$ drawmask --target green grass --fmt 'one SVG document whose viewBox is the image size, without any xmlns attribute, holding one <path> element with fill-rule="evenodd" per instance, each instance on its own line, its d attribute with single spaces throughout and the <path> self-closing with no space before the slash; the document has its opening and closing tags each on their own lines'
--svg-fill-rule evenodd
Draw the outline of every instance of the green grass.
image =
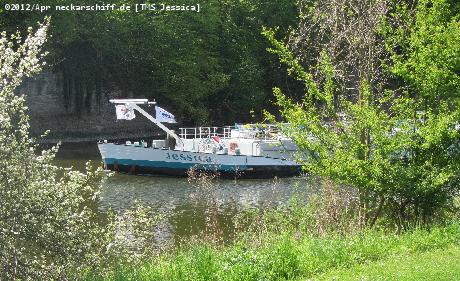
<svg viewBox="0 0 460 281">
<path fill-rule="evenodd" d="M 460 280 L 460 245 L 453 245 L 446 248 L 432 250 L 428 252 L 408 255 L 401 255 L 388 258 L 382 261 L 359 265 L 346 269 L 336 270 L 319 277 L 318 280 L 399 280 L 436 280 L 440 281 L 445 280 Z"/>
<path fill-rule="evenodd" d="M 371 280 L 387 278 L 389 280 L 399 279 L 398 275 L 414 280 L 425 273 L 437 276 L 437 269 L 444 270 L 448 276 L 456 276 L 460 273 L 459 266 L 447 257 L 441 257 L 443 253 L 451 253 L 455 257 L 460 256 L 460 224 L 454 224 L 444 227 L 439 227 L 429 230 L 417 230 L 400 235 L 386 234 L 382 232 L 371 231 L 348 237 L 333 236 L 325 237 L 296 237 L 287 232 L 256 237 L 260 242 L 242 241 L 234 245 L 222 248 L 213 247 L 206 244 L 197 245 L 138 264 L 124 264 L 112 269 L 106 277 L 85 276 L 85 280 L 230 280 L 302 280 L 319 278 L 328 280 L 337 276 L 340 281 L 347 276 L 351 279 L 366 275 Z M 404 266 L 406 260 L 411 262 Z"/>
</svg>

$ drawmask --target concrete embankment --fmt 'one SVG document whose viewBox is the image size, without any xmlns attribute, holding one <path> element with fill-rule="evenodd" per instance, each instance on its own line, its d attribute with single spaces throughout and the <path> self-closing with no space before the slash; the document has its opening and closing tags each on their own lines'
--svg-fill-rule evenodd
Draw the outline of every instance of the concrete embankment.
<svg viewBox="0 0 460 281">
<path fill-rule="evenodd" d="M 116 120 L 114 105 L 109 102 L 109 98 L 122 97 L 132 97 L 132 94 L 123 95 L 121 92 L 105 90 L 99 100 L 95 95 L 91 95 L 88 103 L 81 105 L 81 113 L 77 115 L 76 110 L 77 103 L 74 97 L 70 97 L 66 109 L 63 91 L 63 78 L 61 73 L 47 70 L 33 78 L 28 79 L 16 90 L 17 94 L 25 94 L 30 116 L 31 132 L 33 136 L 41 136 L 46 130 L 50 133 L 44 138 L 39 138 L 39 142 L 44 143 L 71 142 L 78 142 L 95 141 L 99 139 L 126 139 L 144 137 L 160 137 L 162 132 L 156 126 L 139 114 L 135 119 L 130 121 L 124 120 Z M 147 108 L 145 109 L 154 115 L 154 107 Z M 83 100 L 87 99 L 85 92 Z"/>
</svg>

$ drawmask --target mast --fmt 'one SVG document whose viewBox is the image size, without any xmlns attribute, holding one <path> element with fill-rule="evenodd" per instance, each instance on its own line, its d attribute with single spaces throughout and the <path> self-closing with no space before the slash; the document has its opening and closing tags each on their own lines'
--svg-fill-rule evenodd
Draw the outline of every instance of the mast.
<svg viewBox="0 0 460 281">
<path fill-rule="evenodd" d="M 180 137 L 173 131 L 168 128 L 140 107 L 139 108 L 138 104 L 156 104 L 156 101 L 150 102 L 146 99 L 111 99 L 110 102 L 116 104 L 123 104 L 129 109 L 134 109 L 136 110 L 152 122 L 169 135 L 173 137 L 176 141 L 176 143 L 181 144 L 183 149 L 184 145 L 184 144 Z"/>
</svg>

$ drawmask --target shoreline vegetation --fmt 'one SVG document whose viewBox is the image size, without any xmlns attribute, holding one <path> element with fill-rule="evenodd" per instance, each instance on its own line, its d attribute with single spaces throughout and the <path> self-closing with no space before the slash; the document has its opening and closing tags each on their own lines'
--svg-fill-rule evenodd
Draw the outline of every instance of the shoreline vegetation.
<svg viewBox="0 0 460 281">
<path fill-rule="evenodd" d="M 294 195 L 286 205 L 264 210 L 247 210 L 234 217 L 234 239 L 227 241 L 223 240 L 215 215 L 212 211 L 206 215 L 206 226 L 201 234 L 184 241 L 179 247 L 142 252 L 138 252 L 139 258 L 132 259 L 128 256 L 115 258 L 107 268 L 90 269 L 83 275 L 82 280 L 91 281 L 116 280 L 236 280 L 396 280 L 431 280 L 431 276 L 438 276 L 440 280 L 455 280 L 460 274 L 460 266 L 454 259 L 460 255 L 460 219 L 456 210 L 433 224 L 410 225 L 403 231 L 390 221 L 379 220 L 376 227 L 361 229 L 355 206 L 359 203 L 356 189 L 344 186 L 337 186 L 330 181 L 318 179 L 318 189 L 306 198 Z M 212 208 L 216 203 L 213 194 L 214 183 L 220 179 L 213 173 L 191 172 L 188 178 L 189 182 L 206 194 L 206 202 Z M 455 208 L 459 207 L 457 202 Z"/>
<path fill-rule="evenodd" d="M 88 269 L 81 279 L 88 281 L 119 280 L 243 280 L 396 280 L 431 280 L 432 276 L 438 276 L 440 280 L 455 280 L 460 274 L 460 265 L 453 259 L 460 256 L 460 219 L 455 211 L 448 216 L 429 225 L 410 225 L 403 231 L 390 221 L 380 221 L 375 228 L 360 229 L 358 216 L 355 212 L 358 201 L 357 192 L 354 188 L 334 185 L 331 181 L 318 180 L 319 189 L 306 198 L 294 195 L 286 205 L 264 210 L 247 210 L 234 217 L 234 238 L 224 241 L 214 211 L 206 214 L 206 226 L 200 235 L 183 241 L 178 247 L 143 251 L 138 251 L 138 259 L 127 256 L 114 258 L 106 268 Z M 220 179 L 214 173 L 190 172 L 188 181 L 207 195 L 205 200 L 212 210 L 216 203 L 213 195 L 214 183 Z"/>
<path fill-rule="evenodd" d="M 256 237 L 252 234 L 231 246 L 212 246 L 212 243 L 204 242 L 152 258 L 146 258 L 134 263 L 118 263 L 106 271 L 102 277 L 87 272 L 82 279 L 89 281 L 117 280 L 245 280 L 431 280 L 435 275 L 437 280 L 457 280 L 460 275 L 460 266 L 457 261 L 460 256 L 460 225 L 458 221 L 444 226 L 435 226 L 428 229 L 415 229 L 398 235 L 383 231 L 373 230 L 345 236 L 332 234 L 321 237 L 299 235 L 288 230 L 266 233 Z"/>
</svg>

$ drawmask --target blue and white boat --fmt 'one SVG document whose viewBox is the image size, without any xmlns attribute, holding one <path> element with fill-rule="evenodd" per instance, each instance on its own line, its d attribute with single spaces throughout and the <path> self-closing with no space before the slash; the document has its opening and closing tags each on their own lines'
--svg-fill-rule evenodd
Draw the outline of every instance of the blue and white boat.
<svg viewBox="0 0 460 281">
<path fill-rule="evenodd" d="M 126 119 L 131 120 L 135 110 L 143 115 L 163 130 L 167 135 L 166 139 L 154 140 L 150 143 L 142 141 L 136 142 L 127 141 L 120 144 L 103 141 L 99 142 L 98 146 L 105 168 L 113 171 L 140 174 L 185 176 L 192 170 L 202 170 L 219 173 L 223 176 L 227 176 L 243 178 L 266 178 L 292 176 L 301 173 L 301 166 L 295 160 L 297 147 L 292 141 L 281 134 L 276 126 L 255 124 L 239 125 L 224 127 L 212 127 L 180 128 L 179 135 L 162 124 L 157 110 L 157 118 L 155 118 L 142 109 L 139 105 L 148 104 L 156 104 L 145 99 L 127 99 L 123 100 L 110 100 L 115 104 L 124 106 L 125 113 L 129 115 Z M 174 116 L 159 108 L 168 119 Z"/>
</svg>

